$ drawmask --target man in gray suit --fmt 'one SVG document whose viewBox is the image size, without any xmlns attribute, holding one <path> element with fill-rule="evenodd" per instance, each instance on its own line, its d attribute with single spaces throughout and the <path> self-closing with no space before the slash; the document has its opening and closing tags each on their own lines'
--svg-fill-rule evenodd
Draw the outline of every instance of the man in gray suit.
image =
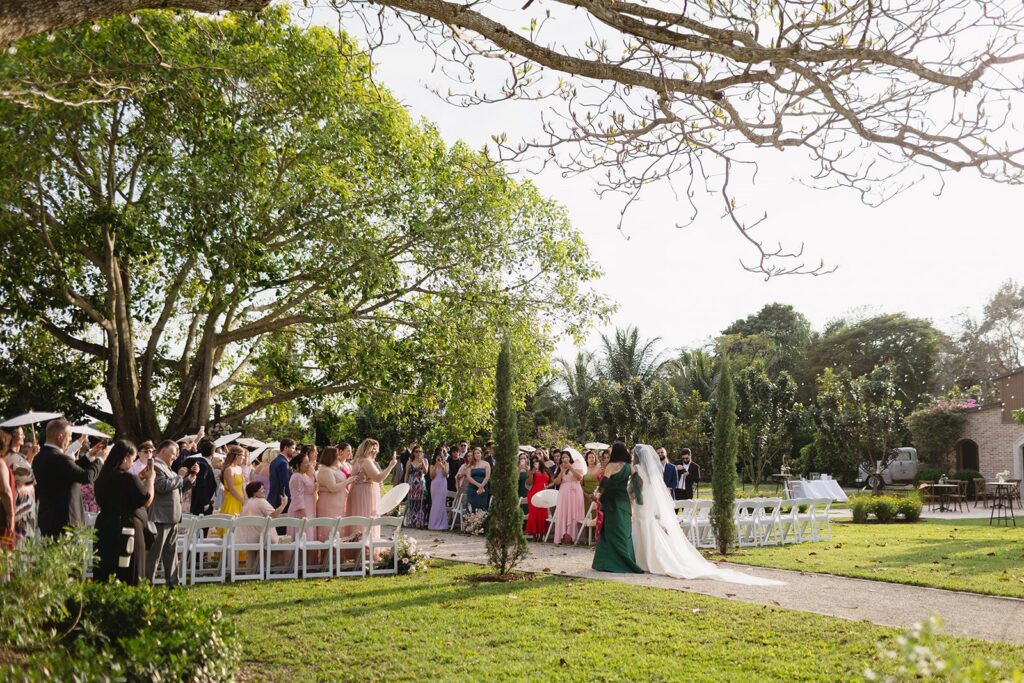
<svg viewBox="0 0 1024 683">
<path fill-rule="evenodd" d="M 149 512 L 149 518 L 156 526 L 156 537 L 152 547 L 147 550 L 146 559 L 147 563 L 146 574 L 151 583 L 155 579 L 158 565 L 162 563 L 167 586 L 178 586 L 177 554 L 176 550 L 177 526 L 182 517 L 181 492 L 188 491 L 194 485 L 199 468 L 198 464 L 193 464 L 190 471 L 182 467 L 177 474 L 169 468 L 178 455 L 178 446 L 174 441 L 166 440 L 160 444 L 153 460 L 155 471 L 154 500 Z"/>
</svg>

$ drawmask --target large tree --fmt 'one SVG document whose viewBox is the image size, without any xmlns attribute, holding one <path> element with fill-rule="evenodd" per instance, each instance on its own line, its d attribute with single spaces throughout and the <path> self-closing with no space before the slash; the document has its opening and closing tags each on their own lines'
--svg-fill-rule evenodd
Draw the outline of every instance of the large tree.
<svg viewBox="0 0 1024 683">
<path fill-rule="evenodd" d="M 741 335 L 745 337 L 755 335 L 771 340 L 774 346 L 773 362 L 766 368 L 773 376 L 784 371 L 798 378 L 812 337 L 812 332 L 810 324 L 806 317 L 787 304 L 772 303 L 766 305 L 756 313 L 734 322 L 723 331 L 721 335 Z"/>
<path fill-rule="evenodd" d="M 1024 7 L 1014 0 L 849 0 L 842 2 L 715 0 L 700 3 L 677 0 L 654 4 L 605 0 L 531 0 L 514 9 L 493 0 L 357 0 L 349 3 L 303 0 L 303 6 L 316 5 L 351 15 L 351 26 L 365 25 L 370 45 L 388 44 L 402 30 L 430 47 L 453 75 L 454 98 L 464 105 L 517 98 L 548 99 L 556 115 L 544 114 L 539 137 L 521 141 L 496 136 L 497 149 L 511 158 L 538 152 L 572 172 L 602 169 L 601 192 L 619 192 L 631 203 L 652 180 L 676 178 L 693 206 L 705 190 L 720 193 L 729 220 L 756 251 L 745 267 L 766 275 L 828 271 L 823 265 L 805 267 L 801 248 L 773 247 L 751 231 L 759 222 L 737 212 L 735 171 L 756 161 L 750 149 L 802 150 L 813 164 L 808 181 L 820 187 L 850 187 L 871 204 L 882 203 L 925 176 L 969 169 L 995 182 L 1020 183 L 1024 159 L 1010 112 L 1020 97 L 1022 49 L 1019 44 Z M 264 0 L 18 0 L 6 3 L 0 17 L 0 42 L 149 6 L 174 6 L 208 11 L 263 7 Z M 477 80 L 487 61 L 507 69 L 507 78 Z"/>
<path fill-rule="evenodd" d="M 775 469 L 781 465 L 782 457 L 792 451 L 798 435 L 802 406 L 796 402 L 797 385 L 788 372 L 781 372 L 773 379 L 760 364 L 742 369 L 736 376 L 736 407 L 740 462 L 745 476 L 757 489 Z"/>
<path fill-rule="evenodd" d="M 236 422 L 281 402 L 327 395 L 372 402 L 383 411 L 414 405 L 468 427 L 487 419 L 492 405 L 496 330 L 516 338 L 521 381 L 528 385 L 546 365 L 549 323 L 574 331 L 598 302 L 584 289 L 595 268 L 563 210 L 462 145 L 447 147 L 429 125 L 413 125 L 405 111 L 373 80 L 369 62 L 350 40 L 324 29 L 301 29 L 282 11 L 178 22 L 167 12 L 105 22 L 99 32 L 82 28 L 22 43 L 17 64 L 4 64 L 31 79 L 95 65 L 101 70 L 124 65 L 136 85 L 113 99 L 74 108 L 43 102 L 31 109 L 0 101 L 0 231 L 6 247 L 0 261 L 4 313 L 35 322 L 66 346 L 103 362 L 103 386 L 118 434 L 136 438 L 185 432 L 207 422 L 214 400 L 223 404 L 225 422 Z M 155 46 L 174 69 L 136 68 L 151 56 Z"/>
</svg>

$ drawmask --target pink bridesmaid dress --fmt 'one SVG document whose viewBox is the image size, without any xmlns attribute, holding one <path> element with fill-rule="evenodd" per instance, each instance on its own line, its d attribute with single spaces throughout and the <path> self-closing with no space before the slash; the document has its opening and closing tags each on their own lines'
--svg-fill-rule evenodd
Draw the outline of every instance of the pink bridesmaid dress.
<svg viewBox="0 0 1024 683">
<path fill-rule="evenodd" d="M 348 475 L 342 470 L 336 467 L 321 467 L 318 473 L 319 491 L 319 497 L 317 501 L 316 516 L 323 517 L 338 518 L 346 516 L 348 492 L 345 486 Z M 328 533 L 327 529 L 321 528 L 318 533 L 320 540 L 326 540 Z"/>
<path fill-rule="evenodd" d="M 568 534 L 571 538 L 575 538 L 579 523 L 583 521 L 585 513 L 584 504 L 584 492 L 580 481 L 573 477 L 570 473 L 566 473 L 563 477 L 557 493 L 554 521 L 554 540 L 556 544 L 561 544 L 564 535 Z"/>
<path fill-rule="evenodd" d="M 289 488 L 292 498 L 288 510 L 289 517 L 307 518 L 315 516 L 314 493 L 317 484 L 313 478 L 306 474 L 296 472 L 289 478 Z"/>
<path fill-rule="evenodd" d="M 354 481 L 349 491 L 347 512 L 348 516 L 357 516 L 371 518 L 378 518 L 377 506 L 381 493 L 381 484 L 370 480 L 361 472 L 355 472 Z M 378 539 L 380 534 L 379 528 L 374 528 L 371 532 L 371 538 Z M 374 559 L 379 559 L 381 551 L 377 550 Z M 375 463 L 369 466 L 376 468 Z M 365 463 L 360 467 L 366 467 Z"/>
</svg>

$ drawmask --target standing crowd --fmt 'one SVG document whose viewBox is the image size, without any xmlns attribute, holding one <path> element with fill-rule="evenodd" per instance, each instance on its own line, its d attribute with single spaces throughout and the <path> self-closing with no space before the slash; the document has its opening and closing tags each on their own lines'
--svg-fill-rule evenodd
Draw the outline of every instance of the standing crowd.
<svg viewBox="0 0 1024 683">
<path fill-rule="evenodd" d="M 161 566 L 168 585 L 177 583 L 176 533 L 183 513 L 299 517 L 377 517 L 382 483 L 408 484 L 404 523 L 405 527 L 448 530 L 450 502 L 468 512 L 489 509 L 495 443 L 471 448 L 467 441 L 435 448 L 429 462 L 421 445 L 414 442 L 382 468 L 378 466 L 379 442 L 366 438 L 356 449 L 344 442 L 322 449 L 283 438 L 277 447 L 250 451 L 237 444 L 220 449 L 202 433 L 177 441 L 132 443 L 121 439 L 108 448 L 105 439 L 73 438 L 70 422 L 57 418 L 46 425 L 44 445 L 27 444 L 21 427 L 0 432 L 0 548 L 12 548 L 33 536 L 56 537 L 95 520 L 97 561 L 94 574 L 98 581 L 114 576 L 129 584 L 155 578 Z M 553 523 L 554 543 L 571 543 L 586 514 L 587 503 L 593 503 L 600 535 L 601 515 L 595 494 L 609 460 L 610 449 L 580 453 L 573 449 L 541 448 L 520 456 L 518 485 L 525 516 L 525 532 L 536 541 L 548 535 L 548 507 L 533 506 L 533 496 L 549 488 L 557 491 Z M 687 448 L 672 462 L 663 448 L 657 450 L 665 467 L 665 484 L 678 499 L 692 498 L 701 473 Z"/>
</svg>

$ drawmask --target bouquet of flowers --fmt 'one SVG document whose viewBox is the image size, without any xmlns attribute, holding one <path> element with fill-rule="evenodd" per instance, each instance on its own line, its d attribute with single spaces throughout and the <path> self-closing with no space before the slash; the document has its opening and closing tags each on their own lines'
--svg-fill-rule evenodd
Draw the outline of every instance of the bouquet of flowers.
<svg viewBox="0 0 1024 683">
<path fill-rule="evenodd" d="M 997 481 L 1001 483 L 1006 481 L 1010 476 L 1009 470 L 1004 470 L 996 474 Z"/>
<path fill-rule="evenodd" d="M 464 517 L 464 531 L 472 535 L 481 535 L 484 531 L 488 513 L 486 510 L 478 510 L 469 514 Z"/>
<path fill-rule="evenodd" d="M 417 539 L 402 535 L 398 542 L 398 574 L 401 575 L 427 571 L 429 567 L 430 553 L 418 550 Z M 382 555 L 381 561 L 384 566 L 389 566 L 393 560 L 390 549 Z"/>
</svg>

